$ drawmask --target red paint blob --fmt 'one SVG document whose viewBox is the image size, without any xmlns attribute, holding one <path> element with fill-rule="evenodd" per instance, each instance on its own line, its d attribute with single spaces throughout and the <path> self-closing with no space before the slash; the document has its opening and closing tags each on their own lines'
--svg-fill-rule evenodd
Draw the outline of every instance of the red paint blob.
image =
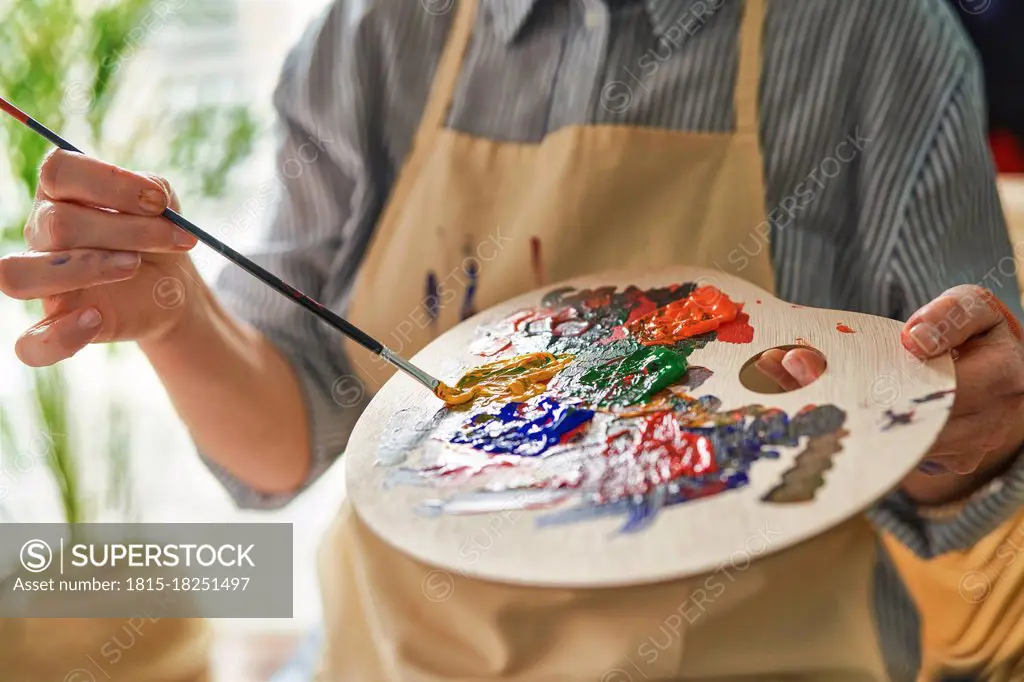
<svg viewBox="0 0 1024 682">
<path fill-rule="evenodd" d="M 579 335 L 589 328 L 589 323 L 580 319 L 578 311 L 574 308 L 553 309 L 549 308 L 538 308 L 518 311 L 505 318 L 504 324 L 510 326 L 509 333 L 527 331 L 535 333 L 553 332 L 556 336 L 560 335 L 559 328 L 564 326 L 563 330 L 569 336 Z"/>
<path fill-rule="evenodd" d="M 756 304 L 762 304 L 762 301 L 759 299 L 755 300 Z"/>
<path fill-rule="evenodd" d="M 471 344 L 470 349 L 472 353 L 479 356 L 488 357 L 494 356 L 511 347 L 512 343 L 509 338 L 499 337 L 484 337 Z"/>
<path fill-rule="evenodd" d="M 635 495 L 644 495 L 659 485 L 684 477 L 698 477 L 718 472 L 712 442 L 706 436 L 684 431 L 672 411 L 662 411 L 645 416 L 632 423 L 633 427 L 611 434 L 608 439 L 605 455 L 610 461 L 600 483 L 600 497 L 604 500 L 616 500 Z"/>
<path fill-rule="evenodd" d="M 725 323 L 720 326 L 716 333 L 716 340 L 728 343 L 741 344 L 752 343 L 754 335 L 754 329 L 749 323 L 749 316 L 744 313 L 740 313 L 734 321 Z"/>
<path fill-rule="evenodd" d="M 841 333 L 850 334 L 857 333 L 852 328 L 842 323 L 838 323 L 836 326 L 836 330 Z"/>
<path fill-rule="evenodd" d="M 517 463 L 517 458 L 510 456 L 496 456 L 474 450 L 462 449 L 455 451 L 449 450 L 442 452 L 434 465 L 422 469 L 420 473 L 426 478 L 452 480 L 467 479 L 479 474 L 485 470 L 495 468 L 514 467 Z"/>
<path fill-rule="evenodd" d="M 634 296 L 634 304 L 628 317 L 625 323 L 627 327 L 641 318 L 654 313 L 657 309 L 657 304 L 642 292 Z"/>
<path fill-rule="evenodd" d="M 619 325 L 612 328 L 610 333 L 607 336 L 596 341 L 597 345 L 602 346 L 607 345 L 613 342 L 625 339 L 628 337 L 627 328 L 621 325 Z"/>
<path fill-rule="evenodd" d="M 635 320 L 628 328 L 639 342 L 645 346 L 673 344 L 681 340 L 718 330 L 723 324 L 736 320 L 743 306 L 732 301 L 724 292 L 713 286 L 703 286 L 694 290 L 687 298 L 671 303 Z"/>
</svg>

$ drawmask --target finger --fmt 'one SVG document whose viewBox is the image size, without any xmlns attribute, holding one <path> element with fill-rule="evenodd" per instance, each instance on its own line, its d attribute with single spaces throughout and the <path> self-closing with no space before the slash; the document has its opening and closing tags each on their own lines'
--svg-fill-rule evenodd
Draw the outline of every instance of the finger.
<svg viewBox="0 0 1024 682">
<path fill-rule="evenodd" d="M 1006 447 L 1008 436 L 1013 428 L 1012 422 L 1005 422 L 1003 411 L 990 411 L 951 418 L 946 424 L 935 445 L 930 452 L 930 456 L 971 460 L 981 460 L 987 455 Z"/>
<path fill-rule="evenodd" d="M 996 332 L 970 339 L 958 349 L 959 357 L 955 365 L 957 387 L 951 413 L 953 417 L 999 409 L 1001 405 L 1024 399 L 1024 350 L 1002 326 Z M 1019 415 L 1008 415 L 1015 421 L 1019 421 Z"/>
<path fill-rule="evenodd" d="M 809 348 L 787 350 L 781 361 L 783 368 L 797 381 L 800 386 L 806 386 L 817 380 L 825 370 L 826 364 L 824 357 L 819 353 Z"/>
<path fill-rule="evenodd" d="M 102 328 L 102 317 L 95 308 L 87 308 L 56 317 L 46 319 L 30 329 L 17 341 L 15 348 L 16 354 L 23 363 L 31 367 L 41 367 L 51 365 L 71 357 L 99 336 Z"/>
<path fill-rule="evenodd" d="M 163 185 L 150 177 L 128 171 L 87 156 L 61 150 L 56 150 L 46 157 L 40 169 L 39 182 L 39 192 L 45 197 L 55 201 L 64 201 L 110 209 L 123 213 L 139 215 L 159 215 L 168 207 L 169 197 Z"/>
<path fill-rule="evenodd" d="M 76 290 L 129 279 L 137 272 L 141 263 L 140 253 L 134 252 L 86 250 L 76 250 L 64 252 L 18 254 L 0 258 L 0 292 L 12 298 L 26 300 L 45 298 Z"/>
<path fill-rule="evenodd" d="M 168 180 L 164 178 L 151 173 L 143 172 L 140 174 L 149 178 L 160 185 L 164 190 L 169 198 L 168 205 L 172 210 L 178 211 L 180 208 L 180 202 L 178 196 Z"/>
<path fill-rule="evenodd" d="M 929 473 L 926 469 L 942 470 L 961 475 L 972 474 L 985 459 L 994 453 L 1004 452 L 1009 447 L 1017 447 L 1010 435 L 1016 424 L 1013 417 L 1020 412 L 1020 402 L 1014 404 L 965 415 L 951 417 L 941 432 L 937 441 L 927 454 L 922 471 Z"/>
<path fill-rule="evenodd" d="M 914 313 L 905 325 L 900 339 L 907 350 L 923 358 L 937 357 L 964 343 L 969 339 L 1001 326 L 1006 326 L 1007 322 L 993 294 L 986 289 L 972 285 L 963 285 L 952 288 Z"/>
<path fill-rule="evenodd" d="M 39 251 L 58 251 L 82 248 L 94 248 L 125 251 L 161 252 L 182 252 L 194 247 L 197 243 L 196 239 L 161 217 L 141 216 L 117 213 L 71 203 L 45 200 L 38 203 L 25 229 L 25 238 L 31 249 Z"/>
<path fill-rule="evenodd" d="M 754 364 L 756 368 L 785 391 L 790 391 L 795 390 L 801 387 L 797 380 L 784 368 L 782 362 L 785 352 L 777 349 L 773 349 L 763 353 L 760 357 Z"/>
</svg>

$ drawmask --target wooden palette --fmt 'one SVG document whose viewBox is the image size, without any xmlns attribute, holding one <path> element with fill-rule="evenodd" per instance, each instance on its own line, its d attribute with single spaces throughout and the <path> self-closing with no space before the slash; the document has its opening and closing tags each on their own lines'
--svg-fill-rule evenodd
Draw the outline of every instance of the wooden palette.
<svg viewBox="0 0 1024 682">
<path fill-rule="evenodd" d="M 949 356 L 922 364 L 899 344 L 900 323 L 878 317 L 791 306 L 748 283 L 714 271 L 683 267 L 652 273 L 609 273 L 552 285 L 487 310 L 440 336 L 412 359 L 419 366 L 452 384 L 466 369 L 531 350 L 542 350 L 553 338 L 542 331 L 520 339 L 519 346 L 488 358 L 473 354 L 481 334 L 520 309 L 536 307 L 551 290 L 634 286 L 646 291 L 687 284 L 715 286 L 743 305 L 754 334 L 751 342 L 709 341 L 689 354 L 690 371 L 674 391 L 685 405 L 687 432 L 714 444 L 720 471 L 697 479 L 665 476 L 658 466 L 646 469 L 609 455 L 606 443 L 639 442 L 620 438 L 624 426 L 636 431 L 636 418 L 621 419 L 599 409 L 572 442 L 558 443 L 538 456 L 491 455 L 466 445 L 450 444 L 451 434 L 470 427 L 471 413 L 452 411 L 406 376 L 396 375 L 377 394 L 357 424 L 347 450 L 347 489 L 358 515 L 375 533 L 403 552 L 439 568 L 482 579 L 539 586 L 604 587 L 642 584 L 709 573 L 759 544 L 758 556 L 773 553 L 825 532 L 866 509 L 891 490 L 915 467 L 946 423 L 956 376 Z M 786 393 L 767 395 L 746 389 L 738 376 L 751 357 L 769 348 L 808 343 L 825 355 L 828 369 L 814 384 Z M 623 472 L 651 483 L 641 491 L 630 482 L 616 494 L 607 485 Z M 603 353 L 591 339 L 576 357 L 592 362 Z M 832 421 L 827 434 L 808 431 L 807 424 Z M 573 402 L 558 390 L 559 376 L 549 386 L 557 399 Z M 748 434 L 770 441 L 750 451 Z M 473 470 L 497 457 L 512 463 Z M 592 333 L 613 336 L 611 328 Z"/>
</svg>

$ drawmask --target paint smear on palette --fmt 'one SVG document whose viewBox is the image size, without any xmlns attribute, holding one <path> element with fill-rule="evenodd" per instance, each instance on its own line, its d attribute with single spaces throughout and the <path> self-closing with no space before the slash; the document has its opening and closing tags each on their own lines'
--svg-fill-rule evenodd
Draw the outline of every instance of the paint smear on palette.
<svg viewBox="0 0 1024 682">
<path fill-rule="evenodd" d="M 702 286 L 694 291 L 686 298 L 655 310 L 649 314 L 643 316 L 628 325 L 630 332 L 642 345 L 670 345 L 679 341 L 718 330 L 724 324 L 736 320 L 742 307 L 731 300 L 725 293 L 713 286 Z M 741 338 L 747 333 L 743 326 L 733 333 Z"/>
<path fill-rule="evenodd" d="M 506 403 L 499 410 L 473 416 L 449 441 L 455 444 L 468 445 L 483 452 L 532 457 L 539 456 L 553 446 L 570 442 L 578 436 L 594 416 L 594 411 L 559 402 L 549 397 L 545 397 L 533 403 L 517 402 Z"/>
<path fill-rule="evenodd" d="M 838 408 L 830 405 L 822 406 L 808 405 L 798 412 L 791 424 L 791 434 L 796 438 L 808 437 L 807 446 L 796 458 L 793 466 L 783 474 L 781 482 L 763 497 L 761 501 L 780 504 L 812 501 L 820 488 L 824 486 L 824 472 L 831 469 L 834 455 L 842 450 L 841 439 L 849 434 L 844 429 L 847 414 Z"/>
<path fill-rule="evenodd" d="M 580 317 L 578 311 L 572 308 L 555 309 L 547 308 L 537 308 L 516 311 L 492 327 L 483 329 L 481 334 L 470 346 L 470 353 L 481 356 L 493 356 L 523 341 L 537 336 L 550 335 L 555 338 L 580 336 L 591 328 L 591 323 Z"/>
<path fill-rule="evenodd" d="M 511 338 L 496 336 L 482 336 L 471 344 L 469 349 L 472 354 L 485 357 L 490 357 L 498 354 L 510 348 L 512 344 Z"/>
<path fill-rule="evenodd" d="M 754 336 L 754 329 L 749 323 L 749 316 L 745 313 L 739 313 L 734 321 L 724 323 L 719 327 L 716 333 L 716 340 L 728 343 L 741 344 L 752 343 Z"/>
<path fill-rule="evenodd" d="M 579 311 L 573 308 L 553 309 L 547 307 L 517 314 L 511 321 L 515 331 L 524 331 L 530 334 L 543 334 L 550 333 L 556 336 L 578 336 L 590 327 L 590 323 L 581 317 Z"/>
<path fill-rule="evenodd" d="M 841 333 L 848 334 L 852 334 L 856 333 L 855 330 L 841 322 L 836 324 L 836 330 Z"/>
<path fill-rule="evenodd" d="M 605 346 L 613 343 L 617 341 L 621 341 L 627 339 L 629 335 L 627 328 L 622 325 L 618 325 L 613 327 L 610 334 L 602 339 L 598 340 L 596 343 L 600 346 Z"/>
<path fill-rule="evenodd" d="M 607 427 L 605 447 L 581 458 L 579 449 L 571 448 L 543 457 L 543 469 L 529 469 L 524 483 L 495 488 L 484 487 L 454 495 L 449 500 L 433 502 L 434 507 L 452 515 L 495 512 L 506 509 L 510 491 L 517 491 L 524 508 L 542 508 L 557 503 L 561 508 L 536 519 L 540 528 L 610 516 L 625 517 L 619 532 L 636 532 L 650 525 L 662 509 L 706 498 L 749 485 L 750 466 L 761 459 L 778 457 L 775 446 L 797 446 L 802 438 L 808 439 L 805 451 L 818 454 L 816 458 L 805 456 L 770 501 L 812 496 L 824 480 L 820 473 L 832 464 L 828 454 L 822 463 L 821 444 L 815 440 L 830 435 L 841 438 L 845 413 L 832 406 L 812 406 L 790 419 L 783 410 L 754 405 L 723 412 L 692 411 L 693 423 L 669 410 L 628 419 L 617 418 Z M 706 410 L 717 410 L 722 402 L 709 395 L 701 399 Z M 521 458 L 530 464 L 539 458 Z"/>
<path fill-rule="evenodd" d="M 470 478 L 490 469 L 516 466 L 516 457 L 510 456 L 494 456 L 472 450 L 462 450 L 446 449 L 441 452 L 434 464 L 417 470 L 420 476 L 429 479 L 444 479 L 451 483 Z"/>
<path fill-rule="evenodd" d="M 579 379 L 578 388 L 569 389 L 572 394 L 582 397 L 596 406 L 633 405 L 649 401 L 654 395 L 683 378 L 688 368 L 687 361 L 689 350 L 681 352 L 661 346 L 649 346 L 640 348 L 630 355 L 609 361 L 584 373 Z"/>
<path fill-rule="evenodd" d="M 614 514 L 626 517 L 620 532 L 636 532 L 648 526 L 663 508 L 710 497 L 749 485 L 749 469 L 757 460 L 778 457 L 778 452 L 770 446 L 797 444 L 790 420 L 781 410 L 750 406 L 717 415 L 714 421 L 701 427 L 687 426 L 670 413 L 648 415 L 640 425 L 633 421 L 634 438 L 619 441 L 617 450 L 611 438 L 607 457 L 609 470 L 603 473 L 597 486 L 582 485 L 584 496 L 581 506 L 557 511 L 538 519 L 538 526 L 562 525 Z M 709 451 L 712 459 L 704 459 Z"/>
<path fill-rule="evenodd" d="M 56 266 L 60 266 L 70 262 L 71 258 L 69 255 L 63 255 L 55 257 L 51 260 L 51 265 Z"/>
<path fill-rule="evenodd" d="M 952 472 L 940 463 L 933 461 L 922 461 L 917 467 L 918 471 L 929 476 L 937 476 L 952 473 Z"/>
<path fill-rule="evenodd" d="M 622 422 L 619 429 L 608 435 L 605 457 L 611 460 L 597 487 L 598 503 L 614 502 L 627 497 L 645 495 L 657 486 L 685 477 L 696 477 L 717 473 L 712 442 L 706 435 L 683 430 L 674 414 L 666 411 Z"/>
<path fill-rule="evenodd" d="M 696 287 L 691 282 L 643 290 L 632 285 L 620 290 L 615 287 L 576 290 L 568 287 L 556 289 L 542 298 L 542 307 L 558 311 L 559 316 L 570 315 L 573 320 L 585 321 L 587 326 L 578 325 L 581 332 L 570 336 L 561 333 L 557 326 L 547 332 L 545 327 L 532 325 L 522 334 L 517 334 L 516 348 L 535 350 L 527 344 L 527 340 L 550 344 L 550 348 L 539 348 L 557 352 L 570 352 L 578 356 L 575 364 L 583 364 L 588 368 L 611 358 L 629 354 L 635 350 L 637 343 L 631 339 L 628 326 L 660 308 L 687 298 Z M 686 347 L 693 349 L 702 348 L 714 340 L 714 334 L 708 333 L 671 344 L 673 348 Z"/>
<path fill-rule="evenodd" d="M 641 292 L 634 294 L 631 308 L 629 314 L 624 323 L 624 327 L 629 328 L 638 323 L 642 319 L 654 314 L 658 309 L 658 305 L 649 297 Z"/>
<path fill-rule="evenodd" d="M 694 390 L 700 387 L 714 375 L 713 371 L 708 368 L 694 365 L 690 365 L 687 369 L 682 381 L 682 386 L 690 390 Z"/>
<path fill-rule="evenodd" d="M 541 394 L 546 390 L 547 383 L 572 361 L 572 355 L 556 355 L 549 353 L 534 353 L 502 360 L 476 367 L 469 371 L 452 387 L 440 383 L 434 394 L 450 405 L 458 405 L 473 402 L 478 405 L 485 405 L 495 401 L 508 400 L 526 400 Z"/>
<path fill-rule="evenodd" d="M 571 490 L 510 489 L 463 493 L 448 499 L 434 499 L 425 501 L 419 510 L 429 516 L 450 515 L 473 515 L 511 511 L 540 510 L 557 506 L 573 495 Z"/>
<path fill-rule="evenodd" d="M 950 389 L 948 390 L 934 392 L 918 398 L 913 399 L 913 403 L 918 404 L 923 404 L 939 400 L 949 395 L 955 394 L 955 389 Z"/>
<path fill-rule="evenodd" d="M 833 457 L 842 451 L 841 439 L 849 434 L 844 429 L 839 431 L 810 438 L 805 448 L 797 455 L 794 465 L 782 475 L 781 483 L 764 495 L 762 501 L 774 504 L 784 504 L 805 503 L 813 501 L 817 493 L 825 484 L 824 474 L 833 467 Z"/>
<path fill-rule="evenodd" d="M 915 416 L 915 411 L 912 410 L 907 412 L 897 413 L 890 409 L 883 414 L 887 421 L 887 422 L 882 428 L 883 431 L 887 431 L 897 426 L 912 424 Z"/>
<path fill-rule="evenodd" d="M 822 449 L 817 439 L 841 432 L 846 414 L 832 406 L 808 406 L 792 416 L 777 408 L 754 405 L 723 411 L 722 401 L 711 395 L 690 395 L 713 376 L 711 369 L 688 365 L 691 354 L 713 342 L 750 343 L 754 334 L 748 316 L 720 290 L 686 283 L 644 290 L 635 287 L 561 288 L 548 293 L 537 307 L 519 310 L 480 332 L 470 351 L 486 357 L 514 349 L 519 355 L 472 368 L 452 387 L 442 386 L 438 393 L 450 406 L 436 415 L 410 416 L 434 436 L 426 441 L 420 428 L 408 438 L 390 438 L 392 454 L 406 445 L 423 450 L 425 467 L 401 469 L 403 485 L 430 483 L 451 492 L 446 500 L 433 500 L 424 506 L 429 513 L 470 514 L 516 509 L 553 509 L 536 520 L 541 527 L 609 515 L 624 518 L 622 532 L 636 532 L 650 524 L 663 509 L 749 485 L 749 470 L 755 461 L 778 456 L 777 446 Z M 789 477 L 804 486 L 798 495 L 813 495 L 819 480 L 806 475 L 805 467 Z M 470 312 L 478 274 L 473 265 L 462 313 Z M 381 462 L 400 462 L 393 454 L 381 457 Z"/>
<path fill-rule="evenodd" d="M 404 463 L 408 454 L 418 447 L 431 435 L 436 435 L 446 415 L 443 411 L 438 411 L 433 414 L 413 407 L 395 412 L 388 421 L 383 430 L 378 450 L 377 464 L 384 466 L 393 466 Z"/>
</svg>

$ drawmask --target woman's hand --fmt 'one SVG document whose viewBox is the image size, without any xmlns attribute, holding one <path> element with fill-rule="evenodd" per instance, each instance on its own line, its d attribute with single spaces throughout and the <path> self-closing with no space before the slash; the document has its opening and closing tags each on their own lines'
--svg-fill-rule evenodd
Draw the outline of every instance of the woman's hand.
<svg viewBox="0 0 1024 682">
<path fill-rule="evenodd" d="M 921 359 L 935 358 L 952 351 L 956 367 L 957 389 L 949 420 L 918 469 L 903 482 L 903 490 L 918 503 L 935 505 L 965 497 L 1005 468 L 1024 447 L 1024 334 L 1019 323 L 987 289 L 965 285 L 952 288 L 914 313 L 905 325 L 901 338 L 906 349 Z M 795 390 L 812 382 L 824 371 L 824 361 L 814 351 L 773 349 L 765 352 L 754 365 L 784 391 Z"/>
<path fill-rule="evenodd" d="M 905 347 L 921 359 L 933 358 L 952 351 L 956 369 L 957 389 L 949 420 L 919 470 L 904 482 L 903 489 L 919 503 L 938 504 L 965 496 L 1009 464 L 1024 445 L 1024 342 L 1020 324 L 986 288 L 965 285 L 952 288 L 916 312 L 906 323 L 902 339 Z"/>
<path fill-rule="evenodd" d="M 186 254 L 197 240 L 160 216 L 167 207 L 177 209 L 177 201 L 169 184 L 160 178 L 130 172 L 85 156 L 58 150 L 48 156 L 41 167 L 36 202 L 24 232 L 29 251 L 0 259 L 0 292 L 16 299 L 41 299 L 46 317 L 24 333 L 15 346 L 18 357 L 29 366 L 47 366 L 68 358 L 90 343 L 159 338 L 172 330 L 201 300 L 205 288 Z"/>
<path fill-rule="evenodd" d="M 763 375 L 779 386 L 782 391 L 788 392 L 809 385 L 818 379 L 826 368 L 826 361 L 822 354 L 811 348 L 796 348 L 786 350 L 775 348 L 763 352 L 754 365 Z"/>
</svg>

